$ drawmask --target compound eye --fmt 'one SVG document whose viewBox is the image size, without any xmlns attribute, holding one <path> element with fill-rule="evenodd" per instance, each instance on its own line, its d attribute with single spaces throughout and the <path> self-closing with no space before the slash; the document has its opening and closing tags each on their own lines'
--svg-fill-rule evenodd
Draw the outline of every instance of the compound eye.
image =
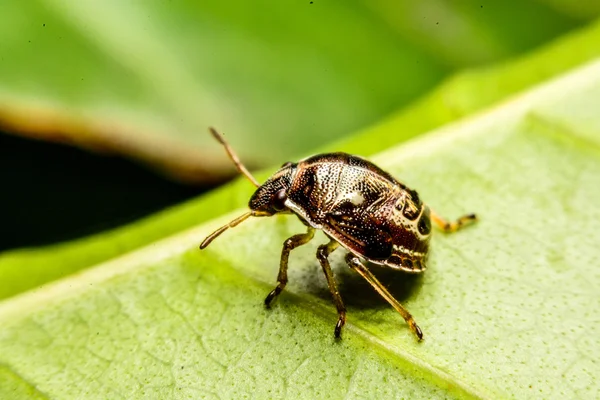
<svg viewBox="0 0 600 400">
<path fill-rule="evenodd" d="M 285 202 L 287 199 L 287 193 L 285 189 L 282 189 L 275 193 L 275 194 L 273 198 L 273 206 L 277 211 L 281 211 L 285 209 L 286 209 Z"/>
<path fill-rule="evenodd" d="M 418 225 L 418 229 L 421 234 L 425 236 L 429 235 L 431 231 L 431 222 L 430 217 L 427 213 L 423 213 L 423 214 L 419 220 Z"/>
</svg>

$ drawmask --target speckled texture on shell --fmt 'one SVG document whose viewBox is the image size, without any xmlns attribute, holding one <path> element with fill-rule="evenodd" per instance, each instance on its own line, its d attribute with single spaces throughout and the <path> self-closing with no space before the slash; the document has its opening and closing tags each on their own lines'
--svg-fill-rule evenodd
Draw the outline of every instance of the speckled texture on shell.
<svg viewBox="0 0 600 400">
<path fill-rule="evenodd" d="M 419 198 L 417 193 L 396 180 L 389 174 L 365 159 L 344 153 L 330 153 L 309 157 L 290 167 L 294 170 L 290 187 L 287 192 L 286 206 L 311 226 L 322 230 L 352 253 L 374 263 L 411 272 L 419 272 L 424 271 L 430 236 L 431 227 L 429 209 Z"/>
</svg>

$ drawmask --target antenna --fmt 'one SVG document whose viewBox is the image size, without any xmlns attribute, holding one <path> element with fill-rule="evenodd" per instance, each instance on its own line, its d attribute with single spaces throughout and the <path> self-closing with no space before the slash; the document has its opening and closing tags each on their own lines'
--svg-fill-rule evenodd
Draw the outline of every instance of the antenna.
<svg viewBox="0 0 600 400">
<path fill-rule="evenodd" d="M 251 182 L 257 187 L 261 186 L 253 176 L 246 168 L 239 159 L 234 151 L 224 138 L 224 136 L 217 132 L 215 128 L 209 126 L 209 130 L 214 137 L 223 145 L 229 156 L 240 173 L 242 174 Z"/>
<path fill-rule="evenodd" d="M 254 210 L 245 213 L 219 228 L 208 236 L 203 240 L 199 247 L 201 250 L 205 248 L 216 238 L 228 229 L 236 226 L 251 216 L 258 217 L 266 216 L 270 216 L 270 214 L 265 212 L 255 211 Z"/>
</svg>

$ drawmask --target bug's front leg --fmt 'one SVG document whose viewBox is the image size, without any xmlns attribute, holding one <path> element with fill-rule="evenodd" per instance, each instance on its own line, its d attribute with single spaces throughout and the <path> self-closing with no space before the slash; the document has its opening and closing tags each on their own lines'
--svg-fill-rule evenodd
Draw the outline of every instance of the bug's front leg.
<svg viewBox="0 0 600 400">
<path fill-rule="evenodd" d="M 474 214 L 468 214 L 461 217 L 456 220 L 451 222 L 445 219 L 438 214 L 432 210 L 430 210 L 431 220 L 442 230 L 447 233 L 455 232 L 462 228 L 471 224 L 477 221 L 477 216 Z"/>
<path fill-rule="evenodd" d="M 336 306 L 339 318 L 334 331 L 335 338 L 340 338 L 342 327 L 344 326 L 346 319 L 346 309 L 344 305 L 338 289 L 327 257 L 339 246 L 338 242 L 332 240 L 327 244 L 319 246 L 317 253 L 317 257 L 321 265 L 327 280 L 329 289 L 333 298 L 333 300 Z"/>
<path fill-rule="evenodd" d="M 280 263 L 280 267 L 277 280 L 278 282 L 277 286 L 271 291 L 265 299 L 264 303 L 267 308 L 270 308 L 271 303 L 283 290 L 288 282 L 287 273 L 289 254 L 293 249 L 309 242 L 314 237 L 315 229 L 309 226 L 306 233 L 294 235 L 286 240 L 283 245 Z"/>
<path fill-rule="evenodd" d="M 370 283 L 373 288 L 401 315 L 418 338 L 419 340 L 423 340 L 423 333 L 408 310 L 404 308 L 368 269 L 364 265 L 359 258 L 350 253 L 348 253 L 345 258 L 348 265 Z"/>
</svg>

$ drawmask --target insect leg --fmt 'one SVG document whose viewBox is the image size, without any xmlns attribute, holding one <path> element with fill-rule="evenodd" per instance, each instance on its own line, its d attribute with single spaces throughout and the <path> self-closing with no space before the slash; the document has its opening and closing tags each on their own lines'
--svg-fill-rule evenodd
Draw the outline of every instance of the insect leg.
<svg viewBox="0 0 600 400">
<path fill-rule="evenodd" d="M 431 220 L 442 230 L 447 233 L 455 232 L 461 228 L 476 222 L 477 218 L 475 214 L 468 214 L 463 216 L 459 218 L 455 221 L 451 222 L 443 218 L 432 210 L 430 210 Z"/>
<path fill-rule="evenodd" d="M 321 265 L 327 280 L 329 289 L 333 298 L 333 300 L 336 306 L 339 318 L 334 331 L 335 338 L 340 338 L 341 334 L 341 330 L 346 321 L 346 310 L 334 279 L 333 273 L 328 260 L 328 256 L 339 246 L 338 242 L 332 240 L 327 244 L 319 246 L 317 253 L 317 257 Z"/>
<path fill-rule="evenodd" d="M 288 280 L 287 275 L 288 261 L 290 252 L 295 248 L 308 243 L 314 236 L 315 229 L 309 226 L 306 233 L 294 235 L 286 240 L 283 245 L 280 263 L 280 267 L 277 280 L 278 282 L 277 286 L 269 293 L 264 302 L 266 307 L 269 308 L 272 301 L 282 292 L 286 285 Z"/>
<path fill-rule="evenodd" d="M 346 254 L 346 261 L 350 267 L 360 274 L 363 278 L 369 282 L 373 287 L 396 311 L 400 313 L 407 323 L 412 331 L 415 333 L 419 340 L 423 339 L 423 333 L 410 313 L 400 304 L 368 269 L 362 263 L 359 258 L 350 253 Z"/>
</svg>

